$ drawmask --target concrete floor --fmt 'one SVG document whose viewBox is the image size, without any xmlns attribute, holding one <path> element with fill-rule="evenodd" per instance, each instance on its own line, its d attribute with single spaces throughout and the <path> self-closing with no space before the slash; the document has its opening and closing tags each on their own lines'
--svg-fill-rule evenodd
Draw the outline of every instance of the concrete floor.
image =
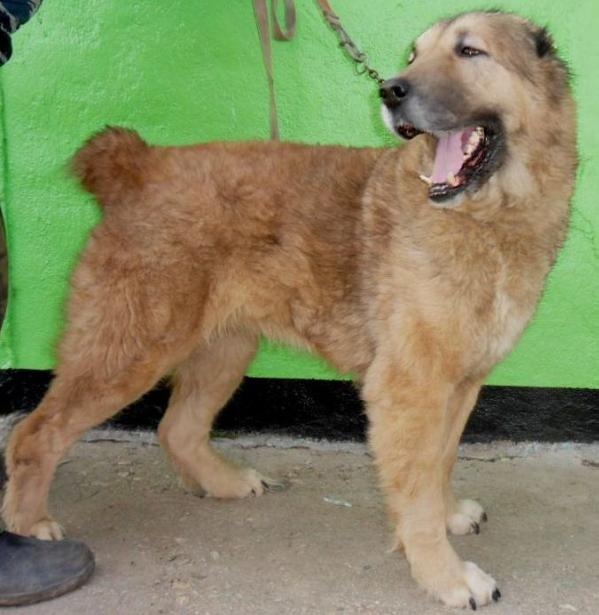
<svg viewBox="0 0 599 615">
<path fill-rule="evenodd" d="M 320 443 L 262 437 L 223 441 L 219 445 L 227 454 L 272 476 L 285 477 L 292 485 L 287 491 L 241 501 L 221 501 L 189 495 L 180 489 L 152 436 L 97 431 L 87 441 L 77 444 L 59 469 L 52 493 L 52 510 L 71 536 L 86 541 L 96 553 L 97 571 L 88 586 L 54 601 L 14 611 L 34 615 L 145 613 L 220 614 L 357 613 L 423 615 L 452 612 L 435 603 L 414 585 L 402 555 L 387 552 L 390 536 L 369 455 L 362 445 Z M 496 578 L 503 594 L 502 602 L 485 608 L 485 612 L 506 615 L 599 614 L 599 446 L 548 446 L 499 444 L 464 446 L 456 477 L 457 493 L 480 500 L 490 515 L 480 534 L 451 539 L 463 558 L 473 560 Z"/>
</svg>

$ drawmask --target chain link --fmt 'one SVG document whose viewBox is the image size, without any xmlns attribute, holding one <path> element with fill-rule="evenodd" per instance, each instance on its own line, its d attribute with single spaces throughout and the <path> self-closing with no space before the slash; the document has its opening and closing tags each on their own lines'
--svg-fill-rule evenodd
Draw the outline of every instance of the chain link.
<svg viewBox="0 0 599 615">
<path fill-rule="evenodd" d="M 330 27 L 334 30 L 339 40 L 339 46 L 343 48 L 355 64 L 355 69 L 358 75 L 364 74 L 381 85 L 384 81 L 378 71 L 370 66 L 367 54 L 360 50 L 343 27 L 338 16 L 330 11 L 323 9 L 323 14 Z"/>
</svg>

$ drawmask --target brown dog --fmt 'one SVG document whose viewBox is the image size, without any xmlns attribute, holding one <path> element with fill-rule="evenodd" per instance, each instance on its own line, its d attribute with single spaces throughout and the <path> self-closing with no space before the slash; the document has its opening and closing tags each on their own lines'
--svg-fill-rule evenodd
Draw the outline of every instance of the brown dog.
<svg viewBox="0 0 599 615">
<path fill-rule="evenodd" d="M 360 383 L 370 422 L 369 437 L 397 536 L 418 582 L 447 605 L 476 608 L 500 597 L 494 580 L 472 563 L 461 561 L 447 540 L 446 529 L 458 534 L 476 531 L 485 513 L 476 502 L 456 500 L 449 484 L 461 434 L 486 375 L 513 347 L 533 313 L 566 230 L 576 165 L 574 108 L 568 87 L 568 75 L 545 32 L 516 16 L 474 12 L 436 25 L 417 40 L 408 69 L 382 87 L 385 118 L 392 130 L 413 141 L 403 147 L 388 150 L 306 146 L 276 143 L 212 144 L 189 147 L 150 147 L 132 130 L 109 129 L 91 139 L 74 158 L 74 170 L 104 209 L 104 220 L 93 233 L 73 278 L 67 325 L 53 384 L 38 409 L 15 428 L 6 454 L 10 480 L 4 502 L 4 517 L 10 530 L 45 538 L 60 538 L 60 529 L 46 511 L 47 496 L 55 467 L 69 446 L 86 430 L 109 418 L 168 374 L 174 374 L 174 392 L 159 431 L 161 443 L 186 482 L 220 498 L 260 495 L 270 482 L 253 470 L 236 467 L 218 455 L 208 442 L 212 421 L 240 382 L 262 334 L 316 351 Z"/>
</svg>

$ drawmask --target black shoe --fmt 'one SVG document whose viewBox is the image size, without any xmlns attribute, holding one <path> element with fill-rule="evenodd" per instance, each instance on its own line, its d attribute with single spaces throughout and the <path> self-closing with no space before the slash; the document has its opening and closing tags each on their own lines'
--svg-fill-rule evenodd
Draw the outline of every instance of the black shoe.
<svg viewBox="0 0 599 615">
<path fill-rule="evenodd" d="M 53 598 L 76 589 L 85 583 L 93 573 L 95 566 L 94 553 L 84 544 L 73 540 L 48 541 L 25 537 L 7 532 L 0 532 L 0 606 L 16 606 L 30 604 Z"/>
</svg>

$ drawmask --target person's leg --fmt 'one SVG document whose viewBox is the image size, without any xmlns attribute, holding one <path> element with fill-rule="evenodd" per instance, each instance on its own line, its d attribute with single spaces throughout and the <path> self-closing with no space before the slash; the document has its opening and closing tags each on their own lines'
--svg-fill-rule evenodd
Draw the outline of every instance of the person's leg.
<svg viewBox="0 0 599 615">
<path fill-rule="evenodd" d="M 21 536 L 0 530 L 0 606 L 17 606 L 35 603 L 53 598 L 73 590 L 85 583 L 94 571 L 95 563 L 93 554 L 87 546 L 80 542 L 69 540 L 58 542 L 50 542 Z M 11 35 L 37 11 L 42 0 L 14 0 L 10 3 L 0 2 L 0 66 L 7 62 L 12 55 Z M 3 452 L 0 456 L 0 489 L 4 488 L 7 478 Z"/>
<path fill-rule="evenodd" d="M 0 451 L 0 488 L 1 490 L 4 486 L 7 480 L 7 476 L 5 464 L 4 459 L 4 453 Z"/>
</svg>

